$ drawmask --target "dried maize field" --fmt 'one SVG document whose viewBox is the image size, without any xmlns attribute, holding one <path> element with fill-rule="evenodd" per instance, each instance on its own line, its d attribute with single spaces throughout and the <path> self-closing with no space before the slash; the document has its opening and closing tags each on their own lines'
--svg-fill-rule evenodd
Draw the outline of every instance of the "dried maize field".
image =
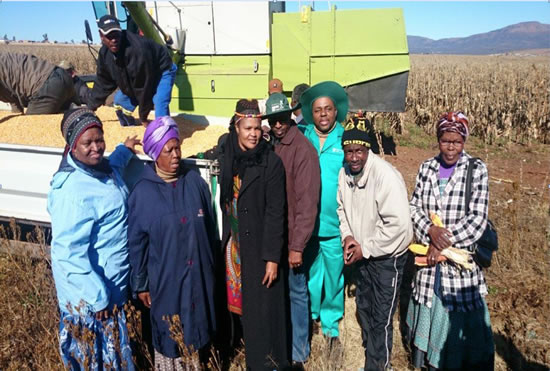
<svg viewBox="0 0 550 371">
<path fill-rule="evenodd" d="M 78 74 L 94 74 L 96 69 L 96 64 L 86 45 L 47 44 L 35 43 L 12 43 L 8 44 L 0 44 L 0 52 L 6 52 L 31 54 L 49 61 L 57 65 L 64 60 L 71 61 L 74 65 Z"/>
<path fill-rule="evenodd" d="M 421 55 L 411 57 L 411 69 L 407 99 L 407 115 L 409 120 L 420 126 L 430 133 L 434 132 L 434 124 L 441 112 L 449 110 L 463 110 L 470 119 L 470 128 L 473 133 L 489 143 L 497 141 L 534 142 L 550 143 L 550 57 L 476 56 Z"/>
</svg>

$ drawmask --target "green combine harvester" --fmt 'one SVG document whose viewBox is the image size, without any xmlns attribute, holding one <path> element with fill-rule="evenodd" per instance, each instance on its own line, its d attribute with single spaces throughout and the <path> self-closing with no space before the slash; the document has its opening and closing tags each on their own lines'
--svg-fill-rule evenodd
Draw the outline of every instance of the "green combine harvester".
<svg viewBox="0 0 550 371">
<path fill-rule="evenodd" d="M 268 81 L 273 78 L 282 79 L 285 92 L 289 97 L 294 86 L 301 83 L 313 84 L 326 80 L 335 80 L 347 89 L 351 111 L 390 112 L 404 112 L 409 66 L 409 57 L 402 9 L 371 9 L 337 10 L 334 5 L 330 11 L 315 11 L 309 6 L 304 6 L 299 12 L 287 13 L 283 2 L 259 2 L 93 2 L 96 19 L 106 14 L 116 15 L 130 29 L 139 29 L 143 35 L 169 47 L 179 68 L 170 108 L 172 112 L 211 117 L 230 117 L 237 99 L 244 98 L 266 98 Z"/>
</svg>

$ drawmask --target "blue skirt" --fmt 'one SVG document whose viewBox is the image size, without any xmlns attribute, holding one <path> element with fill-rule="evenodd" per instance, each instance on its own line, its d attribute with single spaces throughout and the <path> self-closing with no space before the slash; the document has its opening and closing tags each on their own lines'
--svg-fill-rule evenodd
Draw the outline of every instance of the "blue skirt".
<svg viewBox="0 0 550 371">
<path fill-rule="evenodd" d="M 61 357 L 66 368 L 73 370 L 88 370 L 99 371 L 105 369 L 134 371 L 134 366 L 124 311 L 120 310 L 115 315 L 111 314 L 107 320 L 96 320 L 93 312 L 84 315 L 67 313 L 62 311 L 59 329 L 59 337 Z"/>
<path fill-rule="evenodd" d="M 467 369 L 471 368 L 480 369 L 491 369 L 494 362 L 494 345 L 488 308 L 483 298 L 483 307 L 469 312 L 449 311 L 445 308 L 437 292 L 440 282 L 436 282 L 432 299 L 432 304 L 431 308 L 418 303 L 412 298 L 409 303 L 406 321 L 409 331 L 409 341 L 411 345 L 413 365 L 418 368 L 425 367 L 429 369 Z M 436 281 L 440 278 L 437 271 Z"/>
</svg>

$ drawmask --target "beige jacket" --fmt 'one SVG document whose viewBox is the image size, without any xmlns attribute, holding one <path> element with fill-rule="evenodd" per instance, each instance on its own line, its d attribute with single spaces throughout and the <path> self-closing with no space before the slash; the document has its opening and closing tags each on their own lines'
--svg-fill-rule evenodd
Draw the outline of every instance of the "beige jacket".
<svg viewBox="0 0 550 371">
<path fill-rule="evenodd" d="M 405 253 L 413 235 L 407 191 L 404 181 L 400 173 L 389 163 L 369 151 L 367 162 L 360 178 L 356 182 L 350 173 L 347 164 L 340 171 L 338 189 L 338 212 L 342 242 L 348 236 L 352 236 L 361 246 L 364 258 L 392 257 L 401 255 Z"/>
</svg>

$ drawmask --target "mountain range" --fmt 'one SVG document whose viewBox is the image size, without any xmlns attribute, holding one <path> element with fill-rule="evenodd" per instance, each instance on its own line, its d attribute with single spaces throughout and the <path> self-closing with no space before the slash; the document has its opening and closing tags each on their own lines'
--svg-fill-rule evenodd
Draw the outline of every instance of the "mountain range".
<svg viewBox="0 0 550 371">
<path fill-rule="evenodd" d="M 448 38 L 436 40 L 424 37 L 416 36 L 407 36 L 408 41 L 409 53 L 414 54 L 476 54 L 476 55 L 505 53 L 516 51 L 531 49 L 541 49 L 550 48 L 550 24 L 545 24 L 538 22 L 522 22 L 496 30 L 460 38 Z"/>
</svg>

